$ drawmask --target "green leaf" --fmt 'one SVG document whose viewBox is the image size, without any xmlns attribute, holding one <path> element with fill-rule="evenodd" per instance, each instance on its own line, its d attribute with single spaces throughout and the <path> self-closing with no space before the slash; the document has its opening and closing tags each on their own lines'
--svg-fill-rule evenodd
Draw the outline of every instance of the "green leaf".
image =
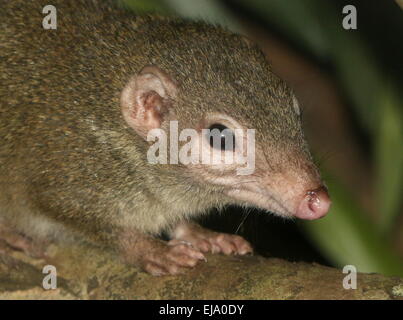
<svg viewBox="0 0 403 320">
<path fill-rule="evenodd" d="M 380 93 L 379 107 L 382 111 L 379 116 L 379 124 L 378 135 L 376 141 L 377 188 L 377 193 L 379 197 L 379 211 L 382 213 L 378 215 L 380 219 L 378 227 L 385 236 L 392 235 L 393 226 L 400 212 L 402 202 L 403 188 L 403 120 L 398 106 L 399 100 L 397 96 L 393 95 L 393 91 L 385 85 L 381 95 Z"/>
</svg>

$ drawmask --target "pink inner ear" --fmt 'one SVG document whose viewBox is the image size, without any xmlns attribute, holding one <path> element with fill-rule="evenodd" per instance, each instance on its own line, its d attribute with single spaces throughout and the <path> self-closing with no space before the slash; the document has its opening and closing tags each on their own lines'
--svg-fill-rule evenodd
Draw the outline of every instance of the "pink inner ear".
<svg viewBox="0 0 403 320">
<path fill-rule="evenodd" d="M 143 118 L 145 126 L 151 129 L 158 128 L 161 126 L 163 115 L 166 111 L 166 109 L 163 104 L 163 98 L 159 94 L 154 91 L 151 91 L 144 93 L 141 99 L 143 106 Z"/>
<path fill-rule="evenodd" d="M 143 69 L 138 75 L 131 78 L 122 92 L 121 99 L 122 114 L 128 125 L 134 129 L 138 133 L 144 137 L 150 130 L 161 127 L 163 120 L 169 109 L 169 101 L 168 97 L 171 98 L 176 95 L 176 84 L 161 70 L 152 66 L 150 66 Z"/>
</svg>

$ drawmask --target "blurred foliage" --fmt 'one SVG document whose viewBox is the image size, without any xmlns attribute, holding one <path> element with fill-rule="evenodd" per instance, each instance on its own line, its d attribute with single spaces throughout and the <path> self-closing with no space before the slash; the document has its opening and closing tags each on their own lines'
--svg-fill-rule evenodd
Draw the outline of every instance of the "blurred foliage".
<svg viewBox="0 0 403 320">
<path fill-rule="evenodd" d="M 342 16 L 340 1 L 303 0 L 233 0 L 277 29 L 296 46 L 306 52 L 317 61 L 323 61 L 332 65 L 339 85 L 346 94 L 361 127 L 370 138 L 371 147 L 374 151 L 373 163 L 377 173 L 376 190 L 379 217 L 379 221 L 372 221 L 369 216 L 347 193 L 341 182 L 335 177 L 328 182 L 333 202 L 331 214 L 318 221 L 303 223 L 305 230 L 323 252 L 335 265 L 342 266 L 349 264 L 355 265 L 360 272 L 377 272 L 390 275 L 403 275 L 403 265 L 396 252 L 392 249 L 391 240 L 396 233 L 403 231 L 395 228 L 398 217 L 402 209 L 403 171 L 403 116 L 401 83 L 384 73 L 382 64 L 373 56 L 368 44 L 355 32 L 343 32 L 341 25 Z M 225 8 L 224 4 L 230 1 L 208 0 L 128 0 L 134 10 L 143 12 L 156 11 L 168 14 L 174 13 L 189 18 L 201 18 L 212 23 L 224 25 L 234 31 L 241 31 L 240 25 Z M 357 7 L 359 29 L 360 25 L 359 15 L 361 2 L 349 1 Z M 396 36 L 401 40 L 402 30 L 396 30 Z"/>
<path fill-rule="evenodd" d="M 381 89 L 379 100 L 379 122 L 376 131 L 376 160 L 378 177 L 377 186 L 377 193 L 379 196 L 379 210 L 383 212 L 379 225 L 380 231 L 385 235 L 392 234 L 394 224 L 401 208 L 403 184 L 403 119 L 401 113 L 402 109 L 398 109 L 399 99 L 397 92 L 384 85 Z M 400 105 L 402 105 L 402 99 L 400 96 Z"/>
</svg>

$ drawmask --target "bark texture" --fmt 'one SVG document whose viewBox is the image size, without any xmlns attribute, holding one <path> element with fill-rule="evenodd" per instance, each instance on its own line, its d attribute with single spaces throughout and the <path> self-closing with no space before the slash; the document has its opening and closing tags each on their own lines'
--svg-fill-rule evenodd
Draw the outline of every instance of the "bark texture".
<svg viewBox="0 0 403 320">
<path fill-rule="evenodd" d="M 21 252 L 10 250 L 0 253 L 0 299 L 403 299 L 403 279 L 375 274 L 358 273 L 357 278 L 357 290 L 347 290 L 343 288 L 343 279 L 346 275 L 341 270 L 316 264 L 300 263 L 293 263 L 274 258 L 265 258 L 258 256 L 245 257 L 213 255 L 208 256 L 208 262 L 202 264 L 181 276 L 153 277 L 134 268 L 121 263 L 117 257 L 92 247 L 83 246 L 71 247 L 58 247 L 53 245 L 48 248 L 46 259 L 33 259 Z M 45 265 L 54 265 L 57 270 L 57 290 L 43 290 L 42 283 L 44 276 L 42 270 Z"/>
</svg>

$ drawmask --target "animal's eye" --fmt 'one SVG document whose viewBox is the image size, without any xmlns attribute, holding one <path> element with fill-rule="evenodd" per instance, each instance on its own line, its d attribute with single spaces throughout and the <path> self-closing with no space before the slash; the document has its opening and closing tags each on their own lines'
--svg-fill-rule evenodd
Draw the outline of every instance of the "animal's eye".
<svg viewBox="0 0 403 320">
<path fill-rule="evenodd" d="M 209 138 L 210 146 L 214 148 L 223 150 L 228 151 L 234 151 L 235 149 L 235 136 L 233 130 L 232 130 L 225 126 L 221 124 L 214 124 L 209 127 L 210 132 L 209 134 Z"/>
</svg>

